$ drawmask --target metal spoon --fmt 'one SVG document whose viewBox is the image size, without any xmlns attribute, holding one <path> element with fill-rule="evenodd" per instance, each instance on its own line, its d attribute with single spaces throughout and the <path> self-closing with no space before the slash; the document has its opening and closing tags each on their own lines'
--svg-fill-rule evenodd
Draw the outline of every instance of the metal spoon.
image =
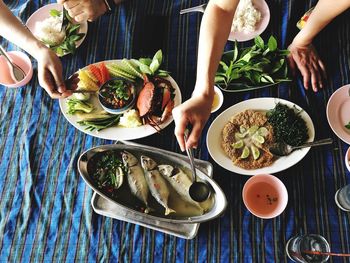
<svg viewBox="0 0 350 263">
<path fill-rule="evenodd" d="M 189 189 L 189 194 L 191 198 L 195 201 L 200 202 L 204 201 L 208 198 L 210 194 L 210 190 L 208 185 L 206 183 L 202 182 L 196 181 L 196 171 L 194 163 L 193 150 L 192 148 L 186 148 L 186 151 L 190 161 L 192 173 L 192 184 Z M 188 131 L 186 130 L 184 137 L 185 141 L 187 141 L 187 135 Z"/>
<path fill-rule="evenodd" d="M 19 82 L 24 79 L 26 75 L 25 73 L 18 65 L 11 61 L 11 60 L 3 47 L 0 44 L 0 52 L 5 58 L 9 64 L 11 68 L 11 76 L 18 82 Z"/>
<path fill-rule="evenodd" d="M 201 5 L 185 9 L 180 10 L 180 13 L 181 15 L 186 13 L 195 12 L 200 12 L 204 13 L 206 5 L 207 4 L 203 4 Z"/>
<path fill-rule="evenodd" d="M 276 143 L 269 147 L 269 151 L 273 154 L 277 156 L 285 156 L 290 154 L 293 150 L 298 149 L 315 146 L 318 146 L 330 144 L 334 141 L 330 138 L 326 138 L 328 139 L 324 139 L 316 141 L 310 142 L 297 146 L 292 146 L 287 144 L 283 142 L 280 142 Z"/>
</svg>

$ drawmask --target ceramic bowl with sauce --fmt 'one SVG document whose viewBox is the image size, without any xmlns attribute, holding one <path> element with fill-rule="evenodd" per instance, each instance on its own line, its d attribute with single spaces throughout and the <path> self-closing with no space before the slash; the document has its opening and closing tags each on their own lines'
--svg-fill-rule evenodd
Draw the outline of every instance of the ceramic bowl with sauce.
<svg viewBox="0 0 350 263">
<path fill-rule="evenodd" d="M 15 63 L 20 67 L 22 68 L 26 75 L 24 79 L 23 80 L 18 82 L 11 77 L 11 70 L 10 66 L 6 60 L 3 56 L 0 56 L 0 85 L 3 85 L 10 88 L 15 88 L 20 87 L 25 85 L 31 80 L 33 72 L 32 64 L 30 59 L 25 53 L 18 51 L 8 51 L 7 53 L 10 58 Z"/>
<path fill-rule="evenodd" d="M 270 219 L 275 217 L 281 214 L 284 210 L 288 202 L 288 193 L 286 188 L 282 181 L 273 175 L 265 174 L 260 175 L 256 175 L 250 178 L 244 185 L 242 193 L 243 201 L 248 210 L 254 215 L 260 218 L 266 219 Z"/>
<path fill-rule="evenodd" d="M 222 91 L 216 86 L 214 86 L 214 98 L 211 110 L 211 113 L 215 112 L 222 106 L 224 98 L 223 95 Z"/>
</svg>

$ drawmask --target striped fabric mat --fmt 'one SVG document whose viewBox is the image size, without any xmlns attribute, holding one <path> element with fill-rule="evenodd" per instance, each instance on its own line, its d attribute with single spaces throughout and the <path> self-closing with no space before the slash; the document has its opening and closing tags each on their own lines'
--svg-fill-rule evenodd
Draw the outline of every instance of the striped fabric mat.
<svg viewBox="0 0 350 263">
<path fill-rule="evenodd" d="M 69 124 L 60 111 L 58 101 L 50 99 L 38 84 L 36 72 L 28 85 L 19 89 L 0 88 L 0 262 L 108 262 L 176 262 L 286 262 L 285 244 L 289 238 L 297 234 L 312 233 L 323 235 L 330 243 L 333 252 L 350 252 L 350 214 L 338 209 L 334 201 L 334 195 L 337 189 L 350 182 L 350 175 L 344 164 L 344 155 L 348 146 L 338 139 L 329 127 L 326 117 L 326 104 L 331 94 L 340 87 L 350 82 L 349 72 L 350 58 L 350 12 L 346 12 L 334 20 L 315 40 L 315 44 L 328 69 L 329 83 L 325 89 L 317 93 L 304 91 L 299 77 L 294 83 L 247 93 L 226 94 L 223 109 L 248 98 L 272 96 L 284 98 L 296 103 L 305 109 L 313 119 L 316 131 L 316 138 L 334 138 L 333 146 L 314 149 L 297 165 L 276 175 L 286 184 L 289 194 L 289 202 L 284 214 L 272 220 L 263 220 L 251 215 L 244 206 L 241 196 L 242 188 L 248 177 L 231 173 L 216 165 L 208 154 L 205 141 L 207 126 L 203 134 L 198 157 L 214 163 L 214 178 L 223 189 L 229 202 L 226 212 L 221 218 L 201 224 L 198 234 L 192 241 L 178 238 L 132 224 L 100 216 L 93 212 L 90 203 L 93 192 L 79 176 L 76 165 L 78 156 L 85 150 L 98 145 L 114 143 L 86 135 Z M 198 13 L 179 16 L 179 10 L 207 2 L 202 0 L 127 0 L 110 14 L 90 24 L 87 37 L 75 55 L 62 58 L 66 77 L 85 65 L 102 60 L 135 57 L 156 47 L 162 47 L 165 55 L 165 66 L 180 86 L 184 99 L 188 99 L 194 87 L 199 28 L 202 15 Z M 300 16 L 313 5 L 316 1 L 300 0 L 267 0 L 271 13 L 270 24 L 262 36 L 266 40 L 271 33 L 276 36 L 280 45 L 286 47 L 297 32 L 295 25 Z M 180 153 L 173 132 L 174 125 L 170 125 L 161 135 L 156 134 L 136 142 L 155 146 Z M 11 10 L 24 21 L 36 10 L 48 1 L 6 1 Z M 2 38 L 0 42 L 10 50 L 17 49 Z M 329 262 L 349 262 L 341 258 L 331 258 Z M 219 113 L 215 113 L 210 117 L 210 124 Z M 150 27 L 160 28 L 152 31 Z"/>
</svg>

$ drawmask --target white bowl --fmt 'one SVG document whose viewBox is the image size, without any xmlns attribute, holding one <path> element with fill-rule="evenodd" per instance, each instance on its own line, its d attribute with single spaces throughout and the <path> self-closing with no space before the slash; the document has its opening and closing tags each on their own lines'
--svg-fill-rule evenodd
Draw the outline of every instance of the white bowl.
<svg viewBox="0 0 350 263">
<path fill-rule="evenodd" d="M 214 99 L 211 111 L 211 113 L 215 112 L 222 106 L 224 98 L 221 89 L 216 86 L 214 86 Z"/>
<path fill-rule="evenodd" d="M 350 147 L 349 147 L 345 155 L 345 164 L 349 172 L 350 172 Z"/>
</svg>

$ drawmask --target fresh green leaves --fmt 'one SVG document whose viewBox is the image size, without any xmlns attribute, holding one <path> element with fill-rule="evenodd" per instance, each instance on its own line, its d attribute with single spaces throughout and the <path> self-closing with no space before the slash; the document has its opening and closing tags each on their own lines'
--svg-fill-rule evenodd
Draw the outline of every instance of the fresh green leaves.
<svg viewBox="0 0 350 263">
<path fill-rule="evenodd" d="M 346 128 L 350 130 L 350 120 L 349 123 L 345 125 L 345 129 Z"/>
<path fill-rule="evenodd" d="M 48 43 L 44 43 L 47 45 L 54 51 L 55 51 L 57 55 L 62 56 L 66 54 L 70 53 L 74 54 L 76 50 L 76 42 L 82 39 L 85 35 L 84 33 L 79 33 L 80 25 L 81 24 L 73 24 L 72 20 L 67 11 L 64 8 L 64 17 L 63 26 L 66 32 L 66 35 L 63 41 L 58 45 L 53 46 Z M 61 15 L 61 12 L 55 9 L 51 9 L 53 10 L 50 10 L 50 15 L 54 17 L 57 17 Z"/>
<path fill-rule="evenodd" d="M 272 35 L 266 44 L 260 36 L 257 36 L 254 40 L 254 46 L 239 50 L 235 41 L 234 50 L 224 53 L 215 78 L 215 83 L 219 85 L 225 89 L 234 91 L 251 90 L 261 86 L 270 85 L 283 81 L 289 81 L 288 74 L 288 69 L 286 60 L 286 56 L 289 54 L 289 50 L 279 50 L 277 46 L 277 41 Z"/>
<path fill-rule="evenodd" d="M 94 110 L 94 106 L 90 103 L 85 101 L 83 101 L 76 99 L 68 99 L 67 102 L 67 114 L 74 114 L 78 111 L 84 112 L 86 113 L 90 113 Z"/>
</svg>

